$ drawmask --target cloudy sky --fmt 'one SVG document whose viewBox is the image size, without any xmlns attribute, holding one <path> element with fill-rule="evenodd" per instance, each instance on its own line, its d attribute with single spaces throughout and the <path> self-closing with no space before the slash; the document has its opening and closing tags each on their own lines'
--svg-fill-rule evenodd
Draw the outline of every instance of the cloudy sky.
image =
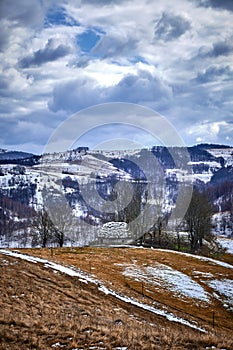
<svg viewBox="0 0 233 350">
<path fill-rule="evenodd" d="M 28 0 L 0 0 L 0 148 L 15 149 L 38 153 L 42 152 L 51 134 L 74 114 L 87 107 L 110 102 L 124 102 L 142 105 L 162 114 L 176 129 L 187 145 L 203 142 L 219 143 L 232 145 L 233 115 L 233 0 L 227 0 L 93 0 L 66 0 L 62 1 Z M 117 128 L 108 128 L 108 138 L 113 138 Z M 96 114 L 99 125 L 103 122 L 100 114 Z M 137 115 L 132 125 L 137 125 L 137 118 L 144 118 Z M 97 128 L 96 137 L 101 133 L 101 128 Z M 90 139 L 96 138 L 92 131 Z M 122 132 L 127 139 L 126 129 Z M 121 129 L 117 133 L 120 138 Z"/>
</svg>

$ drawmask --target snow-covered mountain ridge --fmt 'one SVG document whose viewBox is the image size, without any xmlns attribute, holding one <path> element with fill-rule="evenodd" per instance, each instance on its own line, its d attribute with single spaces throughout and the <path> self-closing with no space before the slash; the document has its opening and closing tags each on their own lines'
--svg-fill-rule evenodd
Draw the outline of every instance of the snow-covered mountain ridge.
<svg viewBox="0 0 233 350">
<path fill-rule="evenodd" d="M 30 154 L 18 152 L 9 152 L 5 150 L 1 153 L 0 162 L 0 193 L 12 197 L 9 192 L 13 189 L 16 190 L 19 183 L 21 187 L 28 187 L 29 184 L 43 183 L 43 177 L 52 177 L 62 179 L 68 176 L 79 182 L 84 183 L 98 179 L 105 179 L 114 177 L 119 180 L 132 181 L 135 177 L 143 178 L 145 173 L 151 166 L 149 157 L 147 165 L 146 159 L 148 154 L 152 153 L 164 172 L 164 176 L 174 182 L 191 181 L 202 186 L 207 186 L 211 185 L 212 181 L 233 181 L 232 167 L 233 163 L 233 148 L 225 146 L 205 144 L 187 148 L 190 158 L 187 165 L 191 169 L 188 175 L 186 170 L 177 168 L 175 163 L 166 147 L 156 146 L 149 150 L 111 151 L 92 151 L 85 147 L 80 147 L 74 150 L 50 154 L 45 154 L 41 156 L 34 156 Z M 138 169 L 138 160 L 143 165 L 143 169 Z M 28 159 L 33 159 L 32 164 L 28 165 Z M 29 202 L 33 203 L 33 198 L 28 199 Z M 40 185 L 36 185 L 37 190 L 40 189 Z"/>
<path fill-rule="evenodd" d="M 76 149 L 62 152 L 37 156 L 21 152 L 9 152 L 5 150 L 1 153 L 0 162 L 0 197 L 29 207 L 37 210 L 43 208 L 45 195 L 52 191 L 56 197 L 60 193 L 67 201 L 75 216 L 81 217 L 93 224 L 101 225 L 108 221 L 115 221 L 114 213 L 109 217 L 95 209 L 94 196 L 92 199 L 92 194 L 95 188 L 103 200 L 115 201 L 115 184 L 120 183 L 129 183 L 135 186 L 143 202 L 147 200 L 145 187 L 152 175 L 155 189 L 154 196 L 158 196 L 159 187 L 163 185 L 162 200 L 163 200 L 162 209 L 163 215 L 170 211 L 174 205 L 179 183 L 192 183 L 201 190 L 207 192 L 214 207 L 217 233 L 232 235 L 232 220 L 231 216 L 233 185 L 233 147 L 203 144 L 187 148 L 189 157 L 184 158 L 183 149 L 175 147 L 171 149 L 160 146 L 156 146 L 149 149 L 143 149 L 114 151 L 90 150 L 86 147 L 80 147 Z M 17 216 L 17 212 L 13 214 L 10 203 L 9 208 L 0 210 L 11 217 Z M 158 169 L 152 170 L 152 163 L 154 158 Z M 184 168 L 178 167 L 179 161 L 187 163 Z M 88 195 L 85 200 L 82 194 L 83 189 Z M 14 154 L 16 158 L 8 156 Z"/>
</svg>

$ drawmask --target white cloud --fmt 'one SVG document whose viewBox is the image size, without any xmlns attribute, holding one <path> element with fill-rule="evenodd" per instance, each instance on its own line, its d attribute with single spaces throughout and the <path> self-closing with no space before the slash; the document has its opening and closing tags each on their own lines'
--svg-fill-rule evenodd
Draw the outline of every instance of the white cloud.
<svg viewBox="0 0 233 350">
<path fill-rule="evenodd" d="M 27 124 L 33 114 L 46 125 L 41 112 L 53 119 L 55 124 L 79 109 L 98 103 L 114 101 L 123 101 L 143 104 L 151 107 L 162 113 L 177 126 L 187 143 L 194 143 L 199 137 L 206 141 L 231 142 L 232 97 L 233 89 L 232 76 L 233 49 L 232 45 L 233 27 L 233 13 L 227 3 L 221 7 L 216 0 L 208 0 L 208 6 L 197 6 L 201 2 L 188 0 L 166 1 L 139 0 L 114 2 L 79 1 L 73 0 L 48 2 L 36 0 L 33 4 L 25 0 L 19 2 L 3 0 L 0 5 L 0 27 L 5 34 L 0 37 L 0 64 L 1 72 L 0 95 L 1 100 L 0 119 L 7 125 L 7 118 L 18 118 Z M 100 38 L 90 52 L 83 52 L 76 37 L 89 29 L 100 33 Z M 208 126 L 199 127 L 202 120 L 208 120 Z M 50 17 L 56 12 L 56 16 L 48 21 L 48 9 Z M 15 137 L 13 131 L 8 137 Z M 19 66 L 23 59 L 26 64 Z"/>
<path fill-rule="evenodd" d="M 219 142 L 219 137 L 222 136 L 228 127 L 229 126 L 227 122 L 225 121 L 212 122 L 210 121 L 204 121 L 199 124 L 196 124 L 189 128 L 188 133 L 189 135 L 194 136 L 197 142 L 205 142 L 206 138 L 207 138 L 209 142 Z"/>
<path fill-rule="evenodd" d="M 172 99 L 172 90 L 162 78 L 156 72 L 152 73 L 145 70 L 137 70 L 137 71 L 126 75 L 115 85 L 106 87 L 106 84 L 98 83 L 89 77 L 82 76 L 78 78 L 62 82 L 55 87 L 52 99 L 49 103 L 49 106 L 53 111 L 66 110 L 73 113 L 83 108 L 89 107 L 90 105 L 89 101 L 91 100 L 93 105 L 94 104 L 109 102 L 125 102 L 141 104 L 149 106 L 153 105 L 155 108 L 160 109 Z"/>
</svg>

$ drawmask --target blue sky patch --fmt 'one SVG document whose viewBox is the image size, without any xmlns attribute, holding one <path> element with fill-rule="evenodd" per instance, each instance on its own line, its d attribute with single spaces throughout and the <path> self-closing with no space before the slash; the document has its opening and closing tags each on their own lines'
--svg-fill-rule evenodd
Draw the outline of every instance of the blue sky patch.
<svg viewBox="0 0 233 350">
<path fill-rule="evenodd" d="M 91 50 L 96 44 L 100 39 L 102 33 L 95 31 L 97 30 L 92 29 L 88 29 L 88 30 L 81 34 L 77 36 L 77 42 L 79 46 L 84 53 L 87 53 L 91 51 Z"/>
<path fill-rule="evenodd" d="M 44 20 L 44 26 L 47 27 L 48 27 L 56 25 L 74 26 L 78 26 L 79 24 L 78 22 L 71 17 L 67 15 L 66 10 L 62 7 L 56 7 L 54 8 L 49 8 Z"/>
</svg>

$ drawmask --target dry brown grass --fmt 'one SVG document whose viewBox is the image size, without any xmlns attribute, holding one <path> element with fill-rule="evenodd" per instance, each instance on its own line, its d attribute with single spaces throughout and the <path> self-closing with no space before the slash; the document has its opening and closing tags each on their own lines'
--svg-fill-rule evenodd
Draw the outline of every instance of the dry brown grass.
<svg viewBox="0 0 233 350">
<path fill-rule="evenodd" d="M 233 279 L 233 269 L 229 269 L 199 260 L 191 256 L 179 255 L 174 252 L 165 252 L 160 250 L 144 249 L 116 248 L 90 248 L 64 248 L 53 249 L 53 260 L 78 267 L 87 272 L 90 273 L 102 281 L 109 287 L 124 294 L 150 304 L 157 302 L 170 308 L 171 311 L 179 316 L 186 315 L 205 325 L 212 325 L 213 317 L 213 311 L 215 315 L 215 326 L 219 328 L 233 329 L 233 317 L 232 312 L 227 311 L 221 302 L 212 297 L 210 304 L 198 303 L 191 299 L 178 297 L 164 287 L 156 288 L 149 283 L 144 285 L 132 278 L 124 276 L 122 273 L 125 267 L 135 264 L 140 267 L 145 266 L 152 266 L 157 262 L 167 265 L 175 269 L 188 275 L 196 281 L 211 295 L 214 291 L 203 282 L 209 278 L 195 272 L 211 273 L 214 278 L 225 278 Z M 48 249 L 29 250 L 31 254 L 51 258 L 51 251 Z"/>
<path fill-rule="evenodd" d="M 209 329 L 209 334 L 202 334 L 189 328 L 170 322 L 165 319 L 101 293 L 95 285 L 82 283 L 76 278 L 52 271 L 41 264 L 30 263 L 19 259 L 4 256 L 0 254 L 0 268 L 1 274 L 0 297 L 1 310 L 0 321 L 0 349 L 24 349 L 61 349 L 57 344 L 64 345 L 63 349 L 88 349 L 94 346 L 98 349 L 113 349 L 118 346 L 124 346 L 128 349 L 203 349 L 214 346 L 218 349 L 231 349 L 233 345 L 229 329 L 232 325 L 232 316 L 218 305 L 219 311 L 216 329 L 212 331 L 208 325 L 209 321 L 208 316 L 211 310 L 198 308 L 198 313 L 204 320 L 199 322 Z M 191 258 L 186 260 L 186 265 L 182 264 L 181 258 L 177 259 L 177 255 L 153 250 L 85 248 L 72 250 L 64 248 L 54 250 L 53 258 L 49 249 L 37 250 L 26 250 L 31 254 L 46 257 L 63 263 L 77 266 L 93 274 L 114 289 L 149 304 L 155 296 L 142 296 L 138 287 L 122 275 L 122 266 L 113 264 L 134 262 L 136 258 L 138 264 L 151 264 L 155 261 L 166 263 L 181 270 L 186 266 L 185 272 L 192 275 L 194 269 L 209 271 L 209 267 L 202 263 Z M 195 319 L 196 314 L 188 304 L 181 301 L 177 307 L 183 312 L 175 311 L 180 315 L 187 312 L 185 318 Z M 171 308 L 177 304 L 177 299 L 163 295 L 164 291 L 156 293 L 156 300 L 169 303 Z M 213 273 L 222 273 L 229 274 L 223 268 L 212 265 Z"/>
</svg>

